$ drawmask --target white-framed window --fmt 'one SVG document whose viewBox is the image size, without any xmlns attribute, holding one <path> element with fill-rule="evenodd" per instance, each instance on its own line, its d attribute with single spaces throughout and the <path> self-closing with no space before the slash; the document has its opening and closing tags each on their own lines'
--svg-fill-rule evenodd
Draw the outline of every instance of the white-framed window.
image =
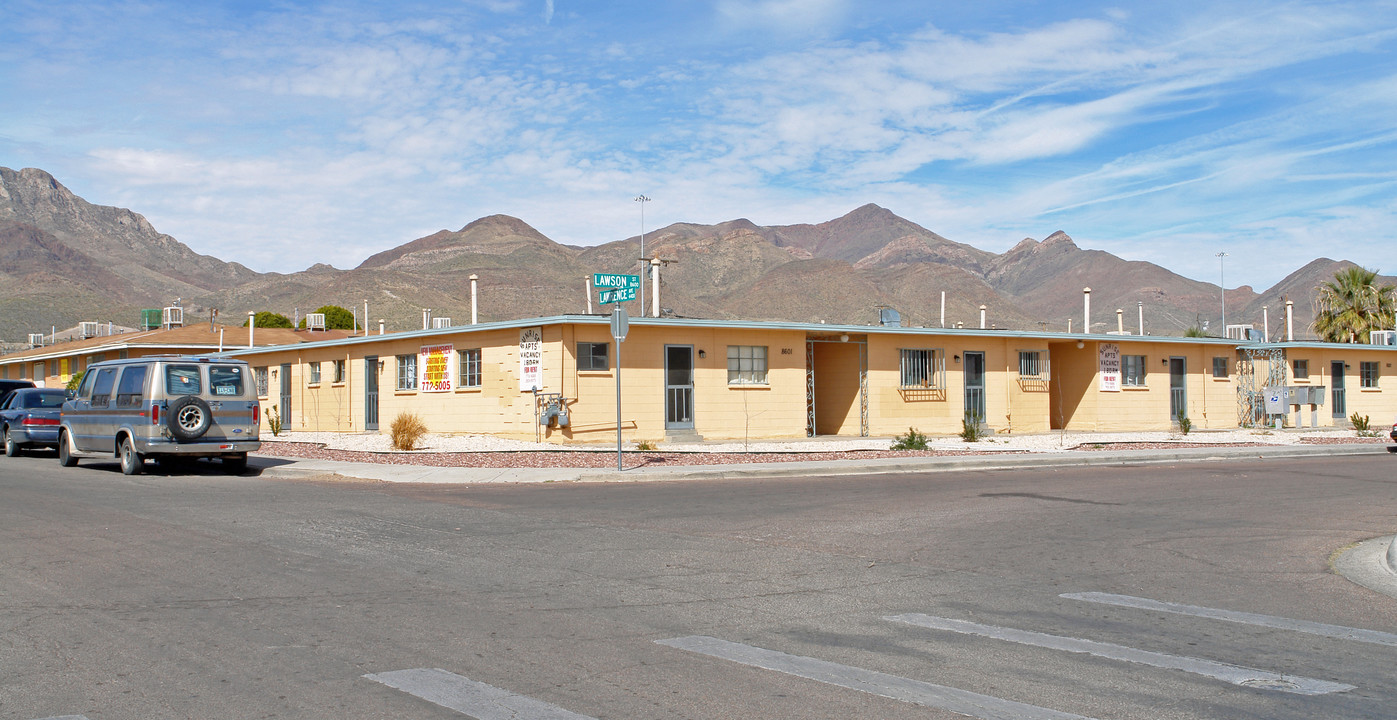
<svg viewBox="0 0 1397 720">
<path fill-rule="evenodd" d="M 346 360 L 342 359 L 333 360 L 333 383 L 344 383 L 346 379 Z"/>
<path fill-rule="evenodd" d="M 1294 359 L 1292 362 L 1292 374 L 1295 379 L 1309 379 L 1308 359 Z"/>
<path fill-rule="evenodd" d="M 1379 388 L 1379 362 L 1360 361 L 1360 387 L 1374 389 Z"/>
<path fill-rule="evenodd" d="M 932 389 L 944 387 L 944 352 L 935 349 L 917 348 L 910 349 L 904 348 L 899 350 L 900 360 L 900 387 L 906 389 Z"/>
<path fill-rule="evenodd" d="M 253 367 L 253 374 L 255 379 L 256 391 L 259 397 L 266 397 L 268 394 L 269 384 L 267 367 Z"/>
<path fill-rule="evenodd" d="M 1143 387 L 1146 383 L 1146 355 L 1123 355 L 1122 360 L 1122 385 L 1127 386 Z"/>
<path fill-rule="evenodd" d="M 577 342 L 577 363 L 579 371 L 606 371 L 610 369 L 609 358 L 609 343 Z"/>
<path fill-rule="evenodd" d="M 1042 356 L 1042 351 L 1034 350 L 1019 350 L 1018 354 L 1019 360 L 1019 377 L 1026 379 L 1042 379 L 1046 377 L 1046 365 Z"/>
<path fill-rule="evenodd" d="M 768 383 L 768 346 L 742 346 L 730 345 L 727 349 L 728 375 L 728 384 L 733 385 L 759 384 L 763 385 Z"/>
<path fill-rule="evenodd" d="M 479 348 L 459 350 L 459 386 L 466 388 L 476 388 L 482 386 L 481 360 L 481 352 Z"/>
<path fill-rule="evenodd" d="M 415 390 L 417 386 L 417 354 L 412 354 L 396 355 L 397 367 L 396 390 Z"/>
<path fill-rule="evenodd" d="M 307 382 L 311 385 L 318 385 L 321 381 L 321 371 L 322 367 L 320 362 L 310 362 L 308 366 Z"/>
<path fill-rule="evenodd" d="M 1213 365 L 1212 376 L 1215 378 L 1226 379 L 1229 375 L 1229 362 L 1227 357 L 1218 356 L 1213 358 Z"/>
</svg>

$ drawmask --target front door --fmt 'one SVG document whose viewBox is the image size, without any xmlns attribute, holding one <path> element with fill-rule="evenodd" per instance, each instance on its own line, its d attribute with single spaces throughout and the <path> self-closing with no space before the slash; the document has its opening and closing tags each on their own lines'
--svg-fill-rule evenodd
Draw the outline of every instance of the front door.
<svg viewBox="0 0 1397 720">
<path fill-rule="evenodd" d="M 289 432 L 291 428 L 291 413 L 292 399 L 291 364 L 281 364 L 280 369 L 280 402 L 278 410 L 282 428 Z"/>
<path fill-rule="evenodd" d="M 964 412 L 967 419 L 973 419 L 980 425 L 984 425 L 986 414 L 985 383 L 985 361 L 983 352 L 965 352 L 964 357 Z"/>
<path fill-rule="evenodd" d="M 1170 419 L 1176 421 L 1187 416 L 1186 389 L 1186 359 L 1182 357 L 1171 357 L 1169 361 L 1170 383 Z"/>
<path fill-rule="evenodd" d="M 377 431 L 379 427 L 379 404 L 378 397 L 379 389 L 378 356 L 369 356 L 364 359 L 365 386 L 365 412 L 364 427 L 365 431 Z"/>
<path fill-rule="evenodd" d="M 1335 360 L 1331 365 L 1331 384 L 1332 418 L 1343 419 L 1347 417 L 1346 408 L 1344 362 Z"/>
<path fill-rule="evenodd" d="M 690 429 L 694 428 L 693 415 L 693 381 L 694 375 L 693 346 L 665 345 L 666 411 L 666 429 Z"/>
</svg>

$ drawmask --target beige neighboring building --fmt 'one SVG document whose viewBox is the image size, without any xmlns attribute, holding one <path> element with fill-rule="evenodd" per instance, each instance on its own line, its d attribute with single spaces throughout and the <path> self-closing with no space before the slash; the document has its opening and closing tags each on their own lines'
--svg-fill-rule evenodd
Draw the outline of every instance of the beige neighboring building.
<svg viewBox="0 0 1397 720">
<path fill-rule="evenodd" d="M 1269 352 L 1285 360 L 1287 385 L 1314 384 L 1340 362 L 1346 363 L 1344 409 L 1386 422 L 1397 409 L 1396 348 L 1312 343 L 1261 345 L 1223 339 L 676 319 L 633 318 L 618 349 L 606 315 L 566 315 L 230 351 L 253 365 L 263 402 L 292 431 L 383 432 L 400 413 L 417 413 L 432 432 L 481 434 L 564 443 L 613 443 L 616 436 L 616 362 L 619 348 L 623 432 L 627 441 L 777 439 L 816 435 L 883 436 L 905 433 L 909 427 L 931 435 L 959 434 L 966 419 L 977 416 L 994 432 L 1166 430 L 1176 426 L 1181 411 L 1195 429 L 1225 429 L 1269 419 L 1251 416 L 1268 373 Z M 1329 400 L 1315 415 L 1321 427 L 1347 423 Z M 1302 379 L 1289 376 L 1291 360 L 1305 360 L 1314 375 Z"/>
</svg>

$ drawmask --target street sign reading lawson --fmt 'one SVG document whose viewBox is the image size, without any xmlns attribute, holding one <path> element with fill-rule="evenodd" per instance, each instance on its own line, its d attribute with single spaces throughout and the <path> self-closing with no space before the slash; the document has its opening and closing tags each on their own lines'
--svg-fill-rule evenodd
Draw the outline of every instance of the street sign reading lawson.
<svg viewBox="0 0 1397 720">
<path fill-rule="evenodd" d="M 599 303 L 603 305 L 622 302 L 636 299 L 638 289 L 640 285 L 640 277 L 636 275 L 614 274 L 606 274 L 596 273 L 593 277 L 593 284 L 599 291 Z"/>
<path fill-rule="evenodd" d="M 606 274 L 596 273 L 593 277 L 593 286 L 599 289 L 607 289 L 640 288 L 640 279 L 639 275 L 616 274 Z"/>
<path fill-rule="evenodd" d="M 622 302 L 636 299 L 637 295 L 637 288 L 622 288 L 613 290 L 602 290 L 599 294 L 599 304 L 603 305 Z"/>
</svg>

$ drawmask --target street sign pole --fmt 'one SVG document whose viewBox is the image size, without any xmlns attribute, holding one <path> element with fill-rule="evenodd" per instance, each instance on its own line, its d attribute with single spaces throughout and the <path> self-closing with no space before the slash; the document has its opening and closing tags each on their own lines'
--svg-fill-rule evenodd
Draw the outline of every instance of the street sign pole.
<svg viewBox="0 0 1397 720">
<path fill-rule="evenodd" d="M 625 310 L 618 303 L 614 308 L 611 320 L 611 333 L 616 342 L 616 364 L 615 368 L 616 400 L 617 463 L 618 472 L 623 471 L 622 446 L 621 373 L 621 346 L 628 332 L 628 316 Z"/>
</svg>

